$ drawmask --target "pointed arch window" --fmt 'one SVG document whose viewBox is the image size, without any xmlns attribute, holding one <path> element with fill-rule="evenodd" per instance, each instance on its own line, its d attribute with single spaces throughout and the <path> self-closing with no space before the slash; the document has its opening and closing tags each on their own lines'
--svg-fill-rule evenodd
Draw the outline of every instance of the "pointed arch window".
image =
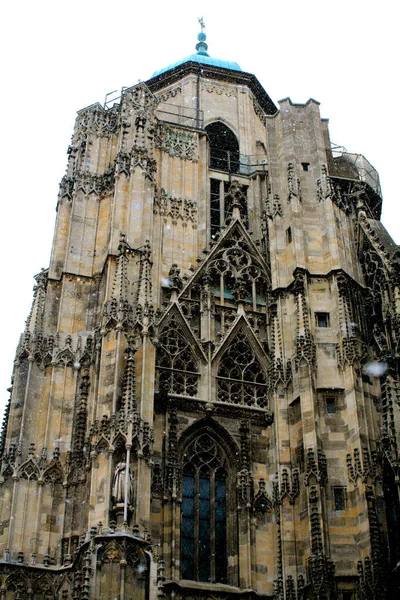
<svg viewBox="0 0 400 600">
<path fill-rule="evenodd" d="M 209 433 L 204 432 L 189 445 L 185 454 L 183 470 L 181 525 L 181 573 L 182 579 L 219 583 L 227 583 L 227 512 L 228 472 L 225 455 Z"/>
<path fill-rule="evenodd" d="M 180 330 L 180 326 L 176 318 L 172 317 L 163 329 L 162 328 L 156 355 L 156 368 L 158 372 L 159 380 L 159 390 L 172 394 L 195 397 L 198 391 L 198 380 L 199 376 L 196 357 L 189 343 Z"/>
<path fill-rule="evenodd" d="M 235 173 L 239 173 L 240 164 L 239 143 L 233 131 L 220 121 L 209 124 L 205 129 L 208 135 L 210 154 L 210 168 Z"/>
<path fill-rule="evenodd" d="M 239 332 L 235 337 L 220 361 L 217 378 L 217 396 L 219 401 L 251 407 L 263 408 L 267 408 L 267 383 L 265 374 L 259 360 L 249 342 L 244 332 Z"/>
</svg>

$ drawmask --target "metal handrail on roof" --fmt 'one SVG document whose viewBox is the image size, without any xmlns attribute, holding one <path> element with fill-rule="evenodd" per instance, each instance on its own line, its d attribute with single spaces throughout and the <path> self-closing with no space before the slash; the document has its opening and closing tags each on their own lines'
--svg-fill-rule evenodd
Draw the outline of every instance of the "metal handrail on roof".
<svg viewBox="0 0 400 600">
<path fill-rule="evenodd" d="M 202 129 L 204 122 L 204 115 L 203 111 L 198 109 L 184 106 L 160 102 L 156 109 L 156 115 L 160 120 L 179 125 L 193 128 Z"/>
<path fill-rule="evenodd" d="M 359 181 L 367 183 L 375 193 L 382 197 L 379 176 L 377 171 L 365 157 L 361 154 L 351 153 L 347 152 L 345 148 L 337 146 L 332 146 L 333 168 L 330 169 L 332 175 L 347 178 L 353 178 L 347 174 L 349 169 L 357 174 Z"/>
<path fill-rule="evenodd" d="M 215 170 L 224 171 L 233 174 L 244 175 L 248 176 L 256 172 L 266 172 L 267 166 L 267 160 L 265 155 L 244 155 L 237 152 L 216 148 L 210 148 L 209 163 L 210 168 Z"/>
</svg>

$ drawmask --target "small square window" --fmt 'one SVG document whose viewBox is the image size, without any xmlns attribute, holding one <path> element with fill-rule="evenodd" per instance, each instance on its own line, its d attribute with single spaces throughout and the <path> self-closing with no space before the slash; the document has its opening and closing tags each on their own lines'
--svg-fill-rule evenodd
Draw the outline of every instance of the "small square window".
<svg viewBox="0 0 400 600">
<path fill-rule="evenodd" d="M 287 244 L 290 244 L 292 241 L 292 234 L 291 227 L 288 227 L 286 231 L 286 240 Z"/>
<path fill-rule="evenodd" d="M 325 398 L 326 410 L 327 414 L 335 414 L 337 411 L 337 405 L 336 400 L 337 400 L 335 396 L 326 396 Z"/>
<path fill-rule="evenodd" d="M 345 510 L 345 488 L 343 487 L 334 487 L 333 490 L 334 510 L 337 511 L 341 511 Z"/>
<path fill-rule="evenodd" d="M 319 312 L 315 313 L 315 321 L 316 327 L 321 328 L 326 328 L 330 327 L 330 317 L 329 313 L 323 312 Z"/>
<path fill-rule="evenodd" d="M 306 162 L 302 162 L 301 164 L 302 164 L 303 171 L 309 171 L 310 169 L 310 163 Z"/>
<path fill-rule="evenodd" d="M 342 600 L 353 600 L 353 591 L 349 590 L 343 590 L 342 593 Z"/>
</svg>

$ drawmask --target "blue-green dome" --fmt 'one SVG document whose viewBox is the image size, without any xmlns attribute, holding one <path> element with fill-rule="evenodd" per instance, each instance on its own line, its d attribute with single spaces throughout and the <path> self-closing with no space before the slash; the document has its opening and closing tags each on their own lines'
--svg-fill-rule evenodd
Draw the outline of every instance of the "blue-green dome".
<svg viewBox="0 0 400 600">
<path fill-rule="evenodd" d="M 175 68 L 185 63 L 190 62 L 196 62 L 200 64 L 219 67 L 236 71 L 242 71 L 239 65 L 235 62 L 221 60 L 207 56 L 203 54 L 196 53 L 192 55 L 174 63 L 168 66 L 153 73 L 152 77 L 155 77 Z"/>
<path fill-rule="evenodd" d="M 188 62 L 195 62 L 204 65 L 217 67 L 237 71 L 242 71 L 239 65 L 235 62 L 216 59 L 209 56 L 207 52 L 208 47 L 205 42 L 206 38 L 206 34 L 202 31 L 197 35 L 198 42 L 196 46 L 197 53 L 191 55 L 168 66 L 153 73 L 152 78 L 160 75 Z"/>
</svg>

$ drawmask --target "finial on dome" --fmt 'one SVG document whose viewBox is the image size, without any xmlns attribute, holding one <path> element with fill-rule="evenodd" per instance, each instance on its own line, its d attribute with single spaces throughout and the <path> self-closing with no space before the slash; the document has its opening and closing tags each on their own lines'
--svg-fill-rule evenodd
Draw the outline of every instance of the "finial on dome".
<svg viewBox="0 0 400 600">
<path fill-rule="evenodd" d="M 205 43 L 206 38 L 206 34 L 204 32 L 205 26 L 204 22 L 203 17 L 197 19 L 201 27 L 201 31 L 198 35 L 197 37 L 198 41 L 195 48 L 196 48 L 198 54 L 206 56 L 209 56 L 207 52 L 208 46 L 206 42 Z"/>
</svg>

